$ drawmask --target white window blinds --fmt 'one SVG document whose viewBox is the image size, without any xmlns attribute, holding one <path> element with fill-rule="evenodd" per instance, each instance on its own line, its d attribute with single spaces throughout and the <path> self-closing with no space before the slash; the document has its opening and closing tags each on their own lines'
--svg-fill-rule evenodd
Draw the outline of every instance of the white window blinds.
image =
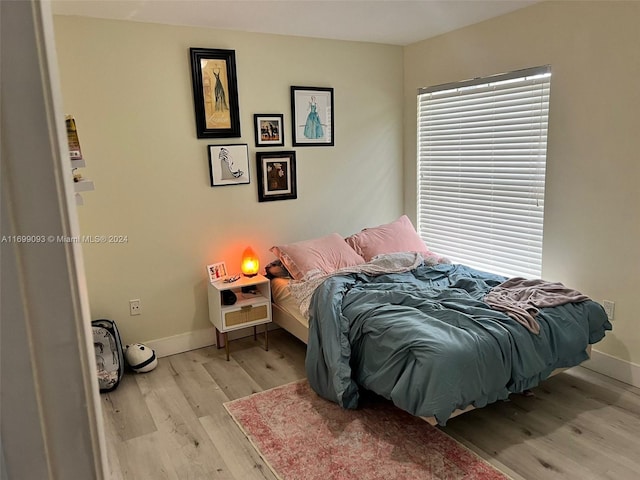
<svg viewBox="0 0 640 480">
<path fill-rule="evenodd" d="M 422 89 L 418 93 L 418 231 L 431 250 L 449 257 L 453 262 L 508 276 L 540 277 L 541 271 L 543 228 L 543 213 L 550 79 L 550 68 L 546 66 L 486 78 Z"/>
</svg>

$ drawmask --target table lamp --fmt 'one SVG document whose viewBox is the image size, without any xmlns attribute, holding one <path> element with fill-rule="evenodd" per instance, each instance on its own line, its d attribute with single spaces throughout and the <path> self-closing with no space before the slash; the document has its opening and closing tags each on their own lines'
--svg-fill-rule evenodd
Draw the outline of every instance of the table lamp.
<svg viewBox="0 0 640 480">
<path fill-rule="evenodd" d="M 244 251 L 242 255 L 241 271 L 245 276 L 249 277 L 253 277 L 258 273 L 259 267 L 259 260 L 257 255 L 251 247 L 247 247 Z"/>
</svg>

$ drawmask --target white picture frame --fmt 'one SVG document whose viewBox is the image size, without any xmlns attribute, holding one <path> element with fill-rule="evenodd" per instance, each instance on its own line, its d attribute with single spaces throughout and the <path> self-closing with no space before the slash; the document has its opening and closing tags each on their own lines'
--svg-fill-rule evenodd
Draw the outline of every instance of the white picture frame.
<svg viewBox="0 0 640 480">
<path fill-rule="evenodd" d="M 208 276 L 210 283 L 214 283 L 227 277 L 228 274 L 225 262 L 220 262 L 212 264 L 206 266 Z"/>
<path fill-rule="evenodd" d="M 210 181 L 212 187 L 243 184 L 250 184 L 248 144 L 234 144 L 232 145 L 208 145 Z"/>
</svg>

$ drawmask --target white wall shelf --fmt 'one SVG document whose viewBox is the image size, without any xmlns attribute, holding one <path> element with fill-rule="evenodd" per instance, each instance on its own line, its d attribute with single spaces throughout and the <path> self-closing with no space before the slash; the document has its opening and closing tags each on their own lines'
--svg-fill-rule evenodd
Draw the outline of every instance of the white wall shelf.
<svg viewBox="0 0 640 480">
<path fill-rule="evenodd" d="M 87 179 L 83 179 L 77 182 L 74 182 L 74 189 L 76 193 L 78 192 L 91 191 L 95 189 L 93 181 Z"/>
<path fill-rule="evenodd" d="M 82 178 L 78 181 L 73 181 L 75 196 L 75 201 L 76 205 L 83 205 L 84 201 L 80 193 L 81 192 L 91 191 L 95 189 L 94 182 L 91 180 Z M 77 168 L 82 168 L 86 166 L 85 159 L 70 159 L 72 171 Z"/>
<path fill-rule="evenodd" d="M 86 163 L 84 159 L 71 159 L 71 164 L 72 168 L 81 168 L 86 167 Z"/>
</svg>

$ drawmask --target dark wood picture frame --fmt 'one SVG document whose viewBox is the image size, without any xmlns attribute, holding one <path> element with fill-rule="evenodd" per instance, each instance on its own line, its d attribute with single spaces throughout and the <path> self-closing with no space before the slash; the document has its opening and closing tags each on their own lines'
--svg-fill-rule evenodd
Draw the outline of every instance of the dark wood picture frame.
<svg viewBox="0 0 640 480">
<path fill-rule="evenodd" d="M 284 114 L 254 114 L 255 143 L 256 147 L 284 146 Z"/>
<path fill-rule="evenodd" d="M 258 187 L 258 198 L 260 202 L 293 199 L 297 199 L 296 162 L 296 155 L 295 151 L 281 151 L 277 152 L 256 152 Z"/>
<path fill-rule="evenodd" d="M 329 87 L 315 87 L 291 86 L 292 132 L 292 146 L 334 146 L 334 89 Z"/>
<path fill-rule="evenodd" d="M 240 137 L 240 122 L 235 55 L 235 50 L 196 48 L 190 48 L 191 69 L 197 138 L 225 138 Z"/>
</svg>

